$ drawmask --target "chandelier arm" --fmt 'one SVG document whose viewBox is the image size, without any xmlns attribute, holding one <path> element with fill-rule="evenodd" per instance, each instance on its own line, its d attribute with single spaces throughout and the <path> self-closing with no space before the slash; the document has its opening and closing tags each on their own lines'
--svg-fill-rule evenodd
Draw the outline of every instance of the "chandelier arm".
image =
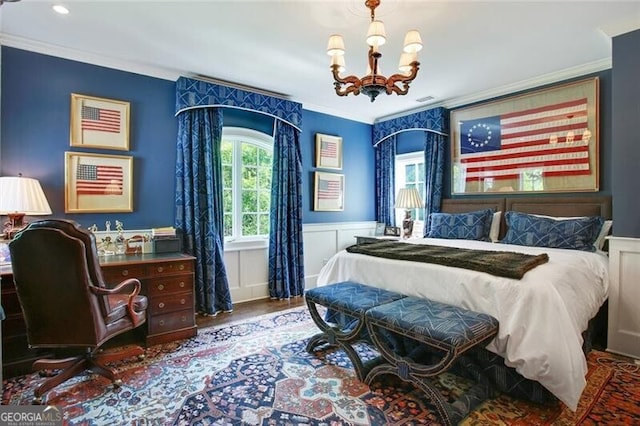
<svg viewBox="0 0 640 426">
<path fill-rule="evenodd" d="M 409 75 L 399 74 L 394 74 L 387 78 L 385 86 L 386 86 L 386 93 L 389 94 L 395 93 L 399 95 L 404 95 L 408 93 L 410 83 L 414 80 L 417 75 L 419 68 L 420 63 L 416 61 L 411 63 L 411 72 Z M 396 85 L 397 82 L 403 85 L 402 88 Z"/>
<path fill-rule="evenodd" d="M 338 65 L 332 65 L 331 67 L 333 76 L 335 81 L 334 85 L 336 92 L 339 96 L 345 96 L 351 93 L 358 95 L 360 91 L 362 85 L 362 81 L 357 77 L 352 75 L 342 78 L 339 76 Z"/>
</svg>

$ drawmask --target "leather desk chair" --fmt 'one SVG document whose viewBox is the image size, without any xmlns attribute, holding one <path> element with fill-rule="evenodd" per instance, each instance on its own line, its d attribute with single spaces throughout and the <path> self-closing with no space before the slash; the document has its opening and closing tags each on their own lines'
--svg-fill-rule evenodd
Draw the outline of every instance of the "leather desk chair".
<svg viewBox="0 0 640 426">
<path fill-rule="evenodd" d="M 101 352 L 100 347 L 113 337 L 138 327 L 145 322 L 147 303 L 146 297 L 138 295 L 141 283 L 135 278 L 126 279 L 111 289 L 106 286 L 100 269 L 94 235 L 81 229 L 76 222 L 63 220 L 44 220 L 32 223 L 16 235 L 9 245 L 15 286 L 25 319 L 29 344 L 32 348 L 84 348 L 82 355 L 61 359 L 41 359 L 34 362 L 34 370 L 43 372 L 54 370 L 61 370 L 37 386 L 34 392 L 34 404 L 40 404 L 44 393 L 74 376 L 87 370 L 108 377 L 117 388 L 121 384 L 113 368 L 107 367 L 107 363 L 135 356 L 142 357 L 145 351 L 139 346 L 129 346 L 117 351 Z"/>
</svg>

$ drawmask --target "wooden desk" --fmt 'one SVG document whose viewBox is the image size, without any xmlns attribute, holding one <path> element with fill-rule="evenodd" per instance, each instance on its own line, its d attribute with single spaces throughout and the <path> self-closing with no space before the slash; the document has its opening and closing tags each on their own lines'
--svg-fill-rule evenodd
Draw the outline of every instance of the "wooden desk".
<svg viewBox="0 0 640 426">
<path fill-rule="evenodd" d="M 118 255 L 99 258 L 106 283 L 114 285 L 126 278 L 138 278 L 142 284 L 141 293 L 148 297 L 147 319 L 146 324 L 129 333 L 136 337 L 130 340 L 143 340 L 147 346 L 193 337 L 197 332 L 195 317 L 194 294 L 194 257 L 179 253 L 164 253 L 158 254 Z M 2 323 L 2 348 L 3 378 L 11 377 L 32 372 L 31 365 L 35 359 L 51 355 L 51 349 L 28 349 L 26 329 L 21 308 L 16 293 L 10 268 L 3 268 L 0 272 L 2 305 L 7 317 Z M 143 328 L 144 335 L 135 333 Z"/>
</svg>

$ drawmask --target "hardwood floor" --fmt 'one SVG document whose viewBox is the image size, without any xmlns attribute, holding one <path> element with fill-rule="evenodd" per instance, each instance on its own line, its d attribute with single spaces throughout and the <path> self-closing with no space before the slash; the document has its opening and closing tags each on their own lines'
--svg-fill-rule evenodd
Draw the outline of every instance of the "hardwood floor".
<svg viewBox="0 0 640 426">
<path fill-rule="evenodd" d="M 249 320 L 260 315 L 284 310 L 295 307 L 305 306 L 304 298 L 300 296 L 285 300 L 272 300 L 267 298 L 258 300 L 234 304 L 232 313 L 220 313 L 216 316 L 210 316 L 196 315 L 196 321 L 198 328 L 215 327 L 222 326 L 234 322 L 244 320 Z"/>
</svg>

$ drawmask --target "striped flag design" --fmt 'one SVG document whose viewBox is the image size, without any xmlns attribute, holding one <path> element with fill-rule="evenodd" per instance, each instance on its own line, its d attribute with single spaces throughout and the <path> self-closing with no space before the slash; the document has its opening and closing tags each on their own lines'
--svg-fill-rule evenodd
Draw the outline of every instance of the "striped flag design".
<svg viewBox="0 0 640 426">
<path fill-rule="evenodd" d="M 77 168 L 76 179 L 76 189 L 78 195 L 123 195 L 123 170 L 121 166 L 90 165 L 86 164 L 79 164 Z"/>
<path fill-rule="evenodd" d="M 592 134 L 588 128 L 587 99 L 584 98 L 532 109 L 462 122 L 460 126 L 461 144 L 461 153 L 460 158 L 464 168 L 466 181 L 475 181 L 487 178 L 500 179 L 518 179 L 522 170 L 541 169 L 544 177 L 555 176 L 589 175 L 589 142 Z"/>
<path fill-rule="evenodd" d="M 336 158 L 337 156 L 337 144 L 336 142 L 326 141 L 322 141 L 321 144 L 321 150 L 320 155 L 323 157 L 327 157 Z"/>
<path fill-rule="evenodd" d="M 340 199 L 341 186 L 339 180 L 333 180 L 319 179 L 318 186 L 318 198 L 321 199 L 332 200 L 336 200 Z"/>
<path fill-rule="evenodd" d="M 81 129 L 101 132 L 120 133 L 121 129 L 121 111 L 108 109 L 86 106 L 83 105 L 81 113 Z"/>
</svg>

